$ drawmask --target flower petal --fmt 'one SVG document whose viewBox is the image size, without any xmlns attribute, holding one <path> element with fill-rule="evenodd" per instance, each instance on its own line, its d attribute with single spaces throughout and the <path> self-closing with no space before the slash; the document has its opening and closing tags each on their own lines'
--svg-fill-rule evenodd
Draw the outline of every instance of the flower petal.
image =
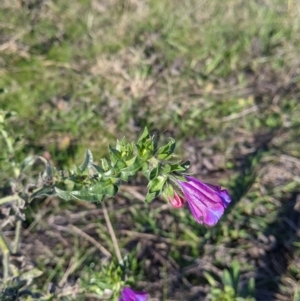
<svg viewBox="0 0 300 301">
<path fill-rule="evenodd" d="M 137 292 L 128 287 L 124 287 L 121 293 L 121 297 L 117 300 L 120 301 L 147 301 L 147 293 L 143 292 Z"/>
<path fill-rule="evenodd" d="M 217 194 L 219 198 L 221 198 L 223 202 L 224 207 L 226 208 L 231 201 L 231 199 L 226 189 L 223 189 L 219 186 L 213 185 L 208 183 L 202 182 L 192 177 L 187 176 L 186 178 L 188 179 L 190 184 L 199 189 L 200 186 L 202 191 L 207 191 L 208 195 L 207 194 L 208 198 L 210 193 L 217 195 L 215 194 Z"/>
<path fill-rule="evenodd" d="M 193 186 L 196 190 L 200 192 L 213 202 L 220 202 L 220 197 L 216 192 L 218 187 L 213 185 L 208 185 L 205 183 L 191 177 L 186 177 L 189 179 L 191 179 L 186 183 L 188 183 Z M 183 181 L 182 183 L 184 183 Z"/>
<path fill-rule="evenodd" d="M 213 201 L 204 194 L 198 189 L 188 183 L 181 182 L 186 185 L 181 185 L 187 201 L 189 205 L 191 211 L 194 217 L 200 224 L 204 223 L 210 226 L 212 226 L 216 224 L 224 212 L 224 208 L 221 203 L 214 200 Z"/>
<path fill-rule="evenodd" d="M 225 189 L 222 190 L 221 191 L 220 189 L 219 194 L 223 200 L 224 207 L 226 208 L 229 204 L 231 201 L 231 199 L 229 195 L 227 190 Z"/>
<path fill-rule="evenodd" d="M 227 190 L 222 190 L 220 186 L 216 186 L 206 183 L 200 181 L 192 177 L 186 176 L 187 182 L 178 181 L 182 189 L 191 211 L 193 215 L 197 222 L 201 224 L 203 223 L 209 226 L 215 225 L 224 213 L 224 209 L 227 207 L 231 200 Z"/>
</svg>

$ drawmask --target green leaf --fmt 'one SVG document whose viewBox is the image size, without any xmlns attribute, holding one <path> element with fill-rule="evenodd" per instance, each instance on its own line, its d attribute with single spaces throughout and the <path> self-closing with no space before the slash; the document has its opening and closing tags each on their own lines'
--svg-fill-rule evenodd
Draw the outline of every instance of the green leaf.
<svg viewBox="0 0 300 301">
<path fill-rule="evenodd" d="M 153 180 L 149 182 L 148 187 L 150 192 L 158 191 L 160 192 L 162 190 L 165 183 L 167 179 L 168 178 L 163 176 L 159 176 L 157 177 Z"/>
<path fill-rule="evenodd" d="M 93 164 L 92 163 L 92 167 L 100 174 L 103 174 L 105 172 L 104 169 L 103 169 L 97 165 Z"/>
<path fill-rule="evenodd" d="M 47 196 L 52 195 L 54 194 L 54 190 L 52 186 L 42 186 L 44 187 L 40 188 L 33 193 L 30 197 L 30 200 L 34 200 L 32 199 L 43 196 Z"/>
<path fill-rule="evenodd" d="M 233 286 L 236 292 L 237 292 L 238 288 L 238 284 L 240 275 L 240 266 L 238 261 L 234 260 L 234 262 L 233 260 L 231 264 L 232 270 L 232 274 Z"/>
<path fill-rule="evenodd" d="M 164 196 L 168 197 L 167 196 L 173 197 L 174 195 L 174 189 L 172 185 L 170 185 L 166 184 L 164 187 L 163 192 Z"/>
<path fill-rule="evenodd" d="M 84 171 L 92 166 L 93 160 L 93 156 L 90 150 L 86 150 L 84 161 L 82 163 L 79 167 L 80 172 L 84 172 Z"/>
<path fill-rule="evenodd" d="M 210 286 L 214 287 L 217 286 L 218 282 L 213 278 L 214 277 L 207 272 L 205 271 L 204 270 L 203 274 L 207 281 L 209 282 Z"/>
<path fill-rule="evenodd" d="M 120 151 L 121 153 L 122 145 L 121 143 L 117 138 L 116 143 L 116 150 Z"/>
<path fill-rule="evenodd" d="M 84 201 L 95 202 L 99 202 L 103 201 L 104 197 L 105 197 L 104 195 L 92 194 L 90 193 L 86 190 L 82 190 L 78 191 L 74 191 L 70 193 L 72 199 Z"/>
<path fill-rule="evenodd" d="M 117 193 L 119 188 L 118 185 L 110 183 L 99 183 L 95 185 L 89 188 L 88 187 L 88 192 L 93 194 L 96 195 L 100 195 L 115 196 Z"/>
<path fill-rule="evenodd" d="M 121 173 L 120 177 L 123 181 L 128 182 L 130 175 L 129 174 L 125 172 L 126 173 Z"/>
<path fill-rule="evenodd" d="M 174 151 L 176 146 L 176 141 L 172 138 L 171 137 L 169 143 L 159 148 L 157 152 L 157 158 L 160 159 L 165 160 L 170 158 Z"/>
<path fill-rule="evenodd" d="M 145 177 L 149 180 L 150 175 L 151 171 L 149 168 L 149 167 L 148 163 L 146 168 L 143 164 L 143 166 L 142 170 Z"/>
<path fill-rule="evenodd" d="M 60 189 L 56 187 L 54 187 L 56 194 L 61 198 L 68 201 L 72 199 L 72 195 L 71 197 L 70 191 L 65 191 Z"/>
<path fill-rule="evenodd" d="M 165 164 L 163 168 L 162 173 L 165 175 L 169 175 L 167 174 L 171 173 L 171 165 L 169 164 Z"/>
<path fill-rule="evenodd" d="M 69 177 L 71 178 L 66 178 L 68 179 L 64 180 L 63 185 L 64 183 L 64 187 L 61 187 L 68 191 L 76 190 L 74 189 L 76 185 L 76 179 L 73 179 L 76 177 Z"/>
<path fill-rule="evenodd" d="M 145 198 L 145 202 L 149 202 L 148 203 L 150 202 L 158 196 L 160 194 L 157 192 L 149 192 L 149 190 Z"/>
<path fill-rule="evenodd" d="M 186 170 L 190 167 L 190 161 L 188 160 L 181 164 L 182 167 Z"/>
<path fill-rule="evenodd" d="M 153 140 L 150 138 L 148 139 L 142 143 L 137 145 L 137 148 L 139 156 L 144 160 L 148 160 L 149 159 L 155 155 L 155 149 Z"/>
<path fill-rule="evenodd" d="M 126 145 L 126 151 L 127 155 L 126 156 L 127 158 L 131 158 L 132 157 L 135 150 L 135 144 L 136 143 L 132 142 Z"/>
<path fill-rule="evenodd" d="M 166 174 L 175 173 L 175 172 L 179 173 L 184 172 L 189 168 L 190 163 L 191 162 L 187 161 L 182 164 L 176 163 L 170 164 L 166 164 L 163 169 L 163 173 Z"/>
<path fill-rule="evenodd" d="M 115 172 L 118 173 L 120 172 L 118 171 L 126 167 L 127 166 L 125 162 L 122 160 L 120 160 L 116 162 L 114 166 L 115 168 Z"/>
<path fill-rule="evenodd" d="M 112 148 L 110 145 L 109 147 L 109 155 L 112 162 L 115 163 L 119 160 L 122 160 L 122 157 L 120 151 L 116 150 L 118 149 Z"/>
<path fill-rule="evenodd" d="M 171 168 L 171 173 L 177 172 L 181 172 L 186 170 L 179 164 L 170 164 Z"/>
<path fill-rule="evenodd" d="M 53 177 L 53 171 L 52 167 L 48 162 L 46 166 L 45 175 L 50 179 L 54 178 Z"/>
<path fill-rule="evenodd" d="M 150 138 L 150 135 L 148 130 L 147 127 L 145 127 L 143 132 L 141 136 L 138 141 L 138 144 L 140 144 L 144 142 L 149 138 Z"/>
<path fill-rule="evenodd" d="M 122 153 L 125 149 L 126 147 L 127 141 L 126 143 L 126 139 L 124 136 L 123 139 L 121 141 L 117 140 L 116 145 L 116 149 L 120 152 Z"/>
<path fill-rule="evenodd" d="M 102 169 L 103 167 L 104 171 L 108 171 L 110 168 L 110 166 L 108 162 L 104 157 L 102 160 L 101 158 Z"/>
<path fill-rule="evenodd" d="M 159 174 L 161 169 L 161 165 L 159 163 L 157 166 L 152 169 L 149 175 L 149 180 L 154 180 Z"/>
<path fill-rule="evenodd" d="M 251 296 L 254 295 L 255 291 L 255 281 L 254 277 L 251 277 L 249 280 L 247 290 L 248 288 L 248 292 Z M 300 301 L 300 290 L 299 293 L 299 299 L 292 300 L 295 301 Z"/>
<path fill-rule="evenodd" d="M 141 160 L 138 156 L 133 157 L 135 158 L 130 159 L 132 160 L 126 162 L 127 166 L 127 167 L 122 169 L 121 172 L 121 174 L 127 177 L 127 176 L 131 176 L 136 174 L 136 173 L 142 169 L 144 162 L 145 161 Z"/>
<path fill-rule="evenodd" d="M 233 280 L 230 273 L 226 268 L 223 272 L 222 277 L 222 281 L 224 286 L 228 286 L 233 287 L 233 285 L 234 285 L 232 280 Z"/>
<path fill-rule="evenodd" d="M 23 172 L 28 168 L 37 163 L 41 163 L 45 164 L 45 167 L 48 163 L 47 161 L 44 157 L 38 156 L 29 156 L 25 158 L 20 165 L 20 170 Z"/>
</svg>

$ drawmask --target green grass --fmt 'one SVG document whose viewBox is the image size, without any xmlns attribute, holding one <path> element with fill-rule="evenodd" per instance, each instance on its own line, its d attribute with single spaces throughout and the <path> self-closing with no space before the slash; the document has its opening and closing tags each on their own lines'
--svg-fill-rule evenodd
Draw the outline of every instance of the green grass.
<svg viewBox="0 0 300 301">
<path fill-rule="evenodd" d="M 111 203 L 113 210 L 111 215 L 123 254 L 130 254 L 131 262 L 138 285 L 160 300 L 198 300 L 202 298 L 217 300 L 218 288 L 223 288 L 222 271 L 231 268 L 231 260 L 238 260 L 241 270 L 241 286 L 246 285 L 252 276 L 256 279 L 254 296 L 259 300 L 271 300 L 275 293 L 283 300 L 291 300 L 297 293 L 296 289 L 300 274 L 298 237 L 299 227 L 299 161 L 300 155 L 298 139 L 300 130 L 299 117 L 299 4 L 295 1 L 233 1 L 160 0 L 138 1 L 134 0 L 92 1 L 15 1 L 3 0 L 0 5 L 0 108 L 17 114 L 8 120 L 11 137 L 21 136 L 16 148 L 15 158 L 18 162 L 29 154 L 50 155 L 54 165 L 64 169 L 81 161 L 86 148 L 91 149 L 96 160 L 107 154 L 107 144 L 125 135 L 129 140 L 137 137 L 146 125 L 164 141 L 171 135 L 178 141 L 178 153 L 192 162 L 191 171 L 201 179 L 214 183 L 220 183 L 229 188 L 233 201 L 223 219 L 215 228 L 207 229 L 195 223 L 188 210 L 172 210 L 159 200 L 147 207 L 128 192 L 122 193 L 116 201 Z M 40 288 L 46 288 L 50 282 L 59 283 L 73 260 L 80 262 L 71 272 L 65 284 L 73 285 L 77 279 L 86 277 L 85 272 L 93 262 L 95 271 L 99 270 L 100 251 L 96 249 L 87 254 L 91 244 L 74 233 L 55 227 L 62 221 L 68 221 L 106 246 L 113 253 L 103 216 L 95 206 L 80 203 L 70 204 L 55 199 L 35 202 L 32 209 L 27 210 L 27 228 L 41 212 L 50 221 L 40 220 L 25 234 L 24 241 L 26 258 L 37 261 L 39 268 L 46 270 L 39 280 Z M 55 248 L 45 243 L 52 253 L 33 256 L 37 238 L 51 235 Z M 1 182 L 12 176 L 4 149 L 1 144 Z M 203 271 L 214 276 L 216 287 L 211 287 Z M 143 196 L 145 191 L 141 178 L 134 185 Z M 275 247 L 270 247 L 274 236 L 276 241 Z M 66 255 L 61 253 L 66 247 L 68 243 Z"/>
</svg>

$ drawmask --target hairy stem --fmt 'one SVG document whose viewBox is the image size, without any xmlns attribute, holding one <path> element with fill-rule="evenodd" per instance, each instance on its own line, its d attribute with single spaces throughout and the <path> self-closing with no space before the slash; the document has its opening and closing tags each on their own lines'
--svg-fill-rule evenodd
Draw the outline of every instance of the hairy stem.
<svg viewBox="0 0 300 301">
<path fill-rule="evenodd" d="M 109 232 L 114 246 L 115 252 L 119 262 L 120 264 L 122 261 L 122 259 L 119 247 L 116 236 L 111 223 L 106 206 L 104 200 L 102 203 L 102 207 L 104 216 Z"/>
</svg>

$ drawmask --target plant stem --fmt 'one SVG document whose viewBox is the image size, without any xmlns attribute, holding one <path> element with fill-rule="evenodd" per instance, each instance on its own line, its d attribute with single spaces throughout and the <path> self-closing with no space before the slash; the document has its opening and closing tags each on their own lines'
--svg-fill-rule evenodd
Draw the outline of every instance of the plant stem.
<svg viewBox="0 0 300 301">
<path fill-rule="evenodd" d="M 18 252 L 19 244 L 20 240 L 21 232 L 22 221 L 17 217 L 15 232 L 15 235 L 13 247 L 13 253 L 17 253 Z M 0 198 L 0 205 L 10 202 L 15 201 L 17 202 L 17 206 L 20 207 L 22 204 L 22 200 L 19 196 L 15 195 L 11 195 L 3 198 Z"/>
<path fill-rule="evenodd" d="M 0 233 L 0 247 L 3 253 L 2 264 L 3 262 L 3 275 L 4 283 L 5 283 L 8 277 L 9 273 L 9 259 L 10 251 L 8 245 L 5 240 L 1 232 Z"/>
<path fill-rule="evenodd" d="M 119 247 L 116 236 L 111 223 L 106 206 L 104 200 L 102 203 L 102 207 L 105 220 L 111 237 L 114 247 L 116 255 L 118 259 L 119 263 L 122 263 L 122 259 Z"/>
<path fill-rule="evenodd" d="M 16 222 L 15 235 L 13 247 L 13 250 L 12 250 L 14 254 L 18 252 L 20 239 L 21 235 L 21 230 L 22 222 L 19 218 Z"/>
<path fill-rule="evenodd" d="M 0 205 L 16 200 L 18 198 L 20 198 L 18 196 L 14 195 L 10 195 L 2 198 L 0 198 Z"/>
</svg>

